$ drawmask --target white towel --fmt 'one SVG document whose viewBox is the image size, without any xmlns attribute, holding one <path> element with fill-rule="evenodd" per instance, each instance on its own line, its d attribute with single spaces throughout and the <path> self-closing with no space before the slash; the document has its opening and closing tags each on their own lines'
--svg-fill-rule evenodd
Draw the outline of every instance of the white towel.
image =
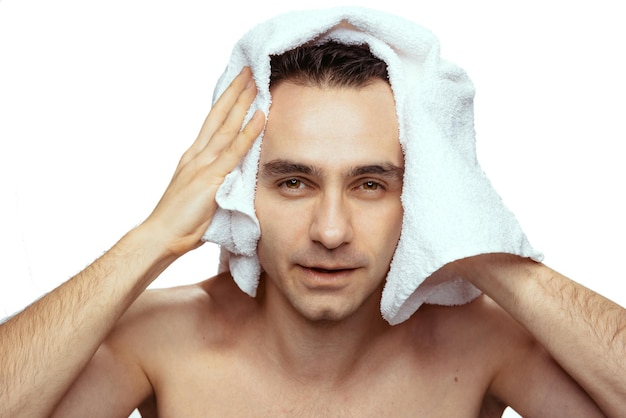
<svg viewBox="0 0 626 418">
<path fill-rule="evenodd" d="M 228 66 L 216 86 L 214 99 L 218 97 L 245 65 L 251 67 L 259 90 L 248 117 L 258 108 L 268 115 L 271 99 L 269 89 L 270 57 L 311 41 L 335 40 L 344 43 L 367 43 L 373 54 L 386 62 L 395 99 L 400 131 L 400 141 L 406 159 L 402 198 L 404 214 L 401 236 L 387 276 L 381 302 L 381 314 L 392 325 L 408 319 L 423 303 L 454 305 L 467 303 L 479 295 L 480 291 L 462 278 L 454 278 L 438 283 L 426 279 L 447 263 L 462 258 L 483 253 L 504 252 L 540 260 L 543 256 L 531 247 L 513 214 L 506 208 L 479 166 L 476 157 L 473 121 L 473 85 L 462 69 L 440 58 L 438 41 L 428 30 L 403 18 L 360 7 L 343 7 L 314 11 L 286 13 L 250 30 L 235 46 Z M 222 245 L 221 270 L 229 269 L 239 287 L 250 296 L 255 296 L 261 270 L 255 251 L 261 231 L 254 210 L 255 185 L 262 138 L 261 134 L 243 161 L 226 179 L 216 197 L 219 208 L 203 239 Z"/>
</svg>

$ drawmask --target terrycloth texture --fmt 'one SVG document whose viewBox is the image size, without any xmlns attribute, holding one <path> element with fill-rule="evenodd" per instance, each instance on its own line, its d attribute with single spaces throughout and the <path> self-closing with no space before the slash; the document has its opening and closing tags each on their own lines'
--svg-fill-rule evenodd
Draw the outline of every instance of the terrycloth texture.
<svg viewBox="0 0 626 418">
<path fill-rule="evenodd" d="M 368 9 L 348 7 L 306 12 L 294 12 L 279 16 L 252 29 L 235 46 L 229 63 L 215 90 L 216 99 L 245 65 L 251 67 L 258 87 L 258 95 L 248 115 L 259 109 L 268 114 L 271 100 L 269 91 L 270 55 L 279 54 L 310 41 L 319 42 L 330 39 L 349 44 L 368 43 L 373 54 L 386 62 L 395 98 L 400 130 L 400 141 L 405 157 L 405 173 L 402 196 L 404 216 L 400 240 L 388 274 L 381 302 L 382 316 L 393 325 L 408 319 L 423 303 L 454 305 L 468 303 L 481 292 L 463 278 L 453 278 L 437 283 L 426 279 L 442 266 L 454 260 L 483 253 L 506 252 L 539 260 L 543 256 L 532 248 L 513 215 L 504 205 L 479 166 L 476 158 L 473 122 L 473 86 L 464 71 L 440 58 L 438 41 L 429 31 L 405 19 Z M 261 269 L 255 252 L 260 231 L 254 210 L 255 185 L 262 138 L 261 134 L 243 161 L 226 179 L 217 194 L 218 211 L 204 238 L 222 246 L 221 270 L 229 269 L 240 288 L 251 296 L 255 295 Z"/>
</svg>

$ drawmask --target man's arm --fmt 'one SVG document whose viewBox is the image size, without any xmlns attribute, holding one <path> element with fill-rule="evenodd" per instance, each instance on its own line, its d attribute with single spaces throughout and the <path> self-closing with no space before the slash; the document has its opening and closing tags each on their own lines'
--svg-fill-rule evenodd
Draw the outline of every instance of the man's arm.
<svg viewBox="0 0 626 418">
<path fill-rule="evenodd" d="M 622 416 L 626 407 L 626 309 L 560 274 L 541 263 L 508 254 L 487 254 L 461 260 L 446 267 L 471 281 L 525 327 L 561 366 L 593 399 L 607 416 Z"/>
<path fill-rule="evenodd" d="M 134 300 L 168 263 L 149 242 L 149 235 L 138 229 L 129 233 L 102 257 L 76 276 L 4 324 L 0 330 L 0 337 L 2 378 L 0 382 L 0 416 L 49 416 L 52 410 L 88 362 L 120 316 Z"/>
<path fill-rule="evenodd" d="M 215 195 L 224 178 L 245 154 L 264 126 L 264 117 L 258 111 L 244 128 L 240 129 L 246 113 L 256 94 L 256 90 L 249 69 L 244 69 L 213 107 L 193 145 L 185 152 L 165 193 L 153 212 L 144 223 L 126 235 L 110 250 L 86 269 L 0 326 L 0 416 L 49 416 L 122 315 L 151 282 L 178 257 L 201 245 L 201 238 L 216 210 Z"/>
</svg>

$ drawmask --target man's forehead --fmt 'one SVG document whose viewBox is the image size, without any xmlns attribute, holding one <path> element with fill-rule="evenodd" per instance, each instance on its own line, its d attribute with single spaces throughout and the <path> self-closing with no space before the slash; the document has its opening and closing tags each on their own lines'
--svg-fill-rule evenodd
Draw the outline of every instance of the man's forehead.
<svg viewBox="0 0 626 418">
<path fill-rule="evenodd" d="M 399 132 L 394 97 L 388 84 L 381 81 L 362 88 L 342 87 L 323 88 L 315 86 L 306 86 L 285 82 L 280 84 L 272 89 L 272 103 L 269 110 L 265 135 L 273 139 L 286 135 L 298 134 L 317 138 L 321 136 L 340 139 L 377 137 L 382 141 L 393 140 L 398 143 Z"/>
</svg>

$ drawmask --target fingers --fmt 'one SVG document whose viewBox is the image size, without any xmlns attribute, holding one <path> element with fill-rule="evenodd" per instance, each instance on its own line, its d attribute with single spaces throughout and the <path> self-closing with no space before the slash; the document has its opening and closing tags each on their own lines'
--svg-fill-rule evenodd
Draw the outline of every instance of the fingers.
<svg viewBox="0 0 626 418">
<path fill-rule="evenodd" d="M 226 118 L 218 128 L 212 135 L 205 148 L 211 152 L 217 154 L 230 145 L 233 140 L 242 129 L 242 124 L 250 106 L 256 95 L 257 91 L 254 83 L 250 83 L 246 88 L 238 97 L 235 103 L 232 107 Z"/>
<path fill-rule="evenodd" d="M 212 152 L 207 147 L 187 163 L 179 167 L 163 196 L 152 213 L 144 224 L 157 228 L 156 236 L 162 239 L 169 252 L 178 256 L 200 245 L 200 240 L 207 228 L 217 208 L 217 204 L 215 200 L 216 192 L 226 176 L 240 161 L 263 129 L 265 121 L 263 111 L 256 111 L 253 116 L 244 127 L 216 157 L 212 156 Z"/>
<path fill-rule="evenodd" d="M 169 185 L 153 212 L 143 224 L 156 228 L 156 235 L 162 239 L 165 246 L 173 254 L 180 255 L 198 246 L 202 235 L 206 230 L 217 208 L 215 196 L 226 175 L 232 171 L 250 148 L 263 129 L 265 122 L 263 111 L 256 111 L 248 122 L 241 128 L 246 115 L 258 92 L 249 68 L 245 68 L 232 82 L 215 104 L 206 119 L 197 139 L 182 157 Z"/>
<path fill-rule="evenodd" d="M 185 154 L 183 158 L 185 162 L 193 158 L 210 144 L 216 154 L 220 152 L 239 131 L 244 118 L 257 93 L 256 86 L 253 79 L 251 71 L 248 67 L 245 67 L 218 99 L 212 108 L 204 122 L 199 134 L 196 140 Z M 219 135 L 215 135 L 219 130 Z"/>
<path fill-rule="evenodd" d="M 265 119 L 262 111 L 257 110 L 253 115 L 246 125 L 228 145 L 222 150 L 218 158 L 215 159 L 211 165 L 214 173 L 217 177 L 222 179 L 235 168 L 238 163 L 245 155 L 252 145 L 254 141 L 259 135 L 264 127 Z M 213 152 L 207 148 L 202 152 L 205 153 Z"/>
</svg>

